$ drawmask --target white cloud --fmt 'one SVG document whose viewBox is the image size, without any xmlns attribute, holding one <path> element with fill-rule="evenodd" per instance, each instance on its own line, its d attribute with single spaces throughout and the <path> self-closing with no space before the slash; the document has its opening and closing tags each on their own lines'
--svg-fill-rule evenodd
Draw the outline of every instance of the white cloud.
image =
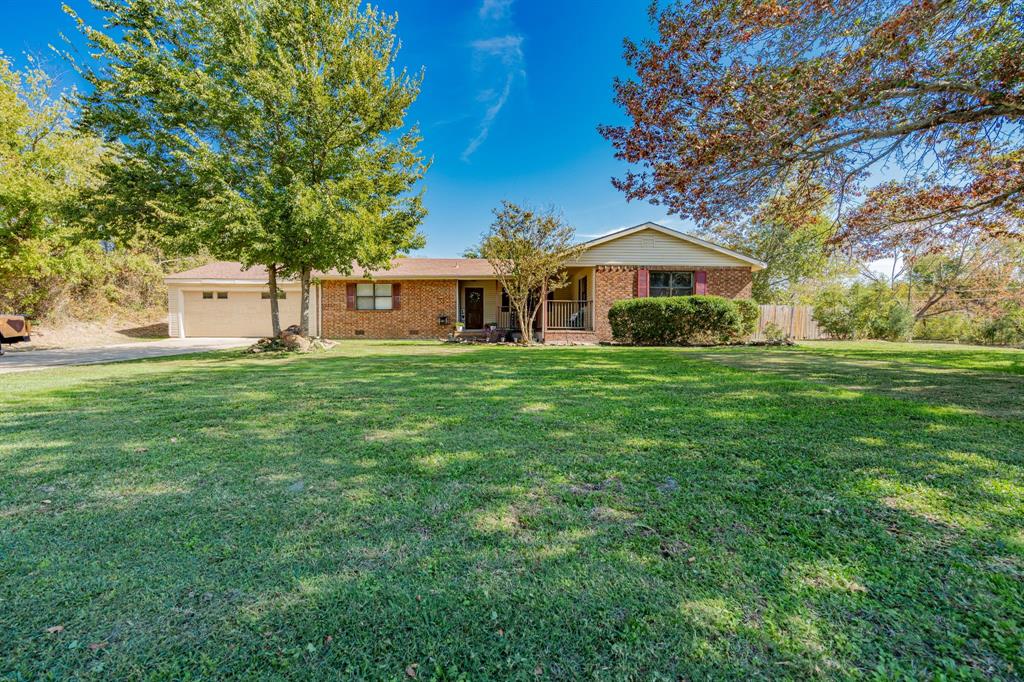
<svg viewBox="0 0 1024 682">
<path fill-rule="evenodd" d="M 514 0 L 484 0 L 479 10 L 479 15 L 481 19 L 499 20 L 507 16 Z"/>
<path fill-rule="evenodd" d="M 470 157 L 487 138 L 491 127 L 495 119 L 507 101 L 510 94 L 515 75 L 510 73 L 507 77 L 504 88 L 498 98 L 488 107 L 480 124 L 479 130 L 477 134 L 468 144 L 461 155 L 462 161 L 468 161 Z"/>
<path fill-rule="evenodd" d="M 476 40 L 471 43 L 476 58 L 491 57 L 499 58 L 507 66 L 517 65 L 522 62 L 523 57 L 522 44 L 524 38 L 520 35 L 506 35 L 485 39 Z"/>
<path fill-rule="evenodd" d="M 476 95 L 476 102 L 486 106 L 475 135 L 467 144 L 461 155 L 462 161 L 468 161 L 473 154 L 487 138 L 493 123 L 507 102 L 517 79 L 525 77 L 523 46 L 523 36 L 516 33 L 474 40 L 470 45 L 473 52 L 473 65 L 479 79 L 491 80 L 489 84 L 482 84 Z M 500 92 L 495 86 L 495 81 L 503 83 Z"/>
</svg>

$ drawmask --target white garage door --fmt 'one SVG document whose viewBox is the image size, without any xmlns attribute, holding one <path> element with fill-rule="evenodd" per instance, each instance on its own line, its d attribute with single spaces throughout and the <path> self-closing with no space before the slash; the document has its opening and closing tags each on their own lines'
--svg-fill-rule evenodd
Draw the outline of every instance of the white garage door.
<svg viewBox="0 0 1024 682">
<path fill-rule="evenodd" d="M 260 337 L 272 335 L 269 299 L 264 299 L 259 291 L 235 291 L 234 290 L 183 291 L 185 335 L 189 337 Z M 280 319 L 282 328 L 299 322 L 300 297 L 298 292 L 286 292 L 286 298 L 280 301 Z"/>
</svg>

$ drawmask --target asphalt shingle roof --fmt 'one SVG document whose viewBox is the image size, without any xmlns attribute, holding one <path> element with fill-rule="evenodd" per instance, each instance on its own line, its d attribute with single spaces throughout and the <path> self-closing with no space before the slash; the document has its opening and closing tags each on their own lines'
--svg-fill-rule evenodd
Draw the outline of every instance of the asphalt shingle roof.
<svg viewBox="0 0 1024 682">
<path fill-rule="evenodd" d="M 369 276 L 376 278 L 449 278 L 494 277 L 494 271 L 487 259 L 450 258 L 399 258 L 394 260 L 390 269 L 370 271 Z M 200 279 L 223 280 L 256 281 L 265 282 L 268 278 L 266 268 L 257 265 L 245 271 L 239 263 L 228 261 L 216 261 L 196 268 L 168 276 L 168 280 L 187 280 Z M 353 266 L 352 273 L 348 275 L 341 274 L 334 270 L 324 273 L 315 271 L 314 276 L 318 278 L 341 278 L 362 279 L 368 276 L 367 272 L 357 266 Z"/>
</svg>

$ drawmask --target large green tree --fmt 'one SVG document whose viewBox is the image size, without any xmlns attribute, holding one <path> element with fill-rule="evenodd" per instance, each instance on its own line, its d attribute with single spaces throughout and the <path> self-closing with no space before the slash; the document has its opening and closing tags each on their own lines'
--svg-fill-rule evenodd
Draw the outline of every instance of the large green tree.
<svg viewBox="0 0 1024 682">
<path fill-rule="evenodd" d="M 405 127 L 405 113 L 418 94 L 422 79 L 394 69 L 398 47 L 394 31 L 398 20 L 356 0 L 274 0 L 181 2 L 177 0 L 91 0 L 107 17 L 102 31 L 79 22 L 99 61 L 79 67 L 93 89 L 83 100 L 83 123 L 119 146 L 116 161 L 105 166 L 107 181 L 98 201 L 113 230 L 155 229 L 220 257 L 268 268 L 274 333 L 278 333 L 277 277 L 298 275 L 302 283 L 301 327 L 308 332 L 310 283 L 314 270 L 350 271 L 354 262 L 369 269 L 387 268 L 393 258 L 423 244 L 416 228 L 424 214 L 421 195 L 412 190 L 428 167 L 418 149 L 417 129 Z"/>
<path fill-rule="evenodd" d="M 24 70 L 16 71 L 7 57 L 0 53 L 0 306 L 38 315 L 49 313 L 52 285 L 71 278 L 71 271 L 87 266 L 88 259 L 80 239 L 82 233 L 73 216 L 75 207 L 84 192 L 96 183 L 96 170 L 104 150 L 98 139 L 75 131 L 72 126 L 70 104 L 54 89 L 52 78 L 32 59 Z"/>
<path fill-rule="evenodd" d="M 795 303 L 798 296 L 797 287 L 803 280 L 818 279 L 835 268 L 838 258 L 828 255 L 826 245 L 831 233 L 831 221 L 824 213 L 829 202 L 825 194 L 818 195 L 816 210 L 807 212 L 803 206 L 794 203 L 789 195 L 782 194 L 767 201 L 749 218 L 720 222 L 711 226 L 710 231 L 716 240 L 725 245 L 765 261 L 766 267 L 753 274 L 752 297 L 760 303 Z"/>
</svg>

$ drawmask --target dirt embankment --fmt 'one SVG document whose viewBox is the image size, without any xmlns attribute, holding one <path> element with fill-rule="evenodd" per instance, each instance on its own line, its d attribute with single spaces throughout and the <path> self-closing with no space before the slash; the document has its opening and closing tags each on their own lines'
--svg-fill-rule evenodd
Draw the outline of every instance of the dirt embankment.
<svg viewBox="0 0 1024 682">
<path fill-rule="evenodd" d="M 21 343 L 5 347 L 5 351 L 16 352 L 20 351 L 62 348 L 74 348 L 103 346 L 151 340 L 166 339 L 168 335 L 166 311 L 156 311 L 125 316 L 120 315 L 101 320 L 91 320 L 87 321 L 70 319 L 32 321 L 32 342 Z"/>
</svg>

